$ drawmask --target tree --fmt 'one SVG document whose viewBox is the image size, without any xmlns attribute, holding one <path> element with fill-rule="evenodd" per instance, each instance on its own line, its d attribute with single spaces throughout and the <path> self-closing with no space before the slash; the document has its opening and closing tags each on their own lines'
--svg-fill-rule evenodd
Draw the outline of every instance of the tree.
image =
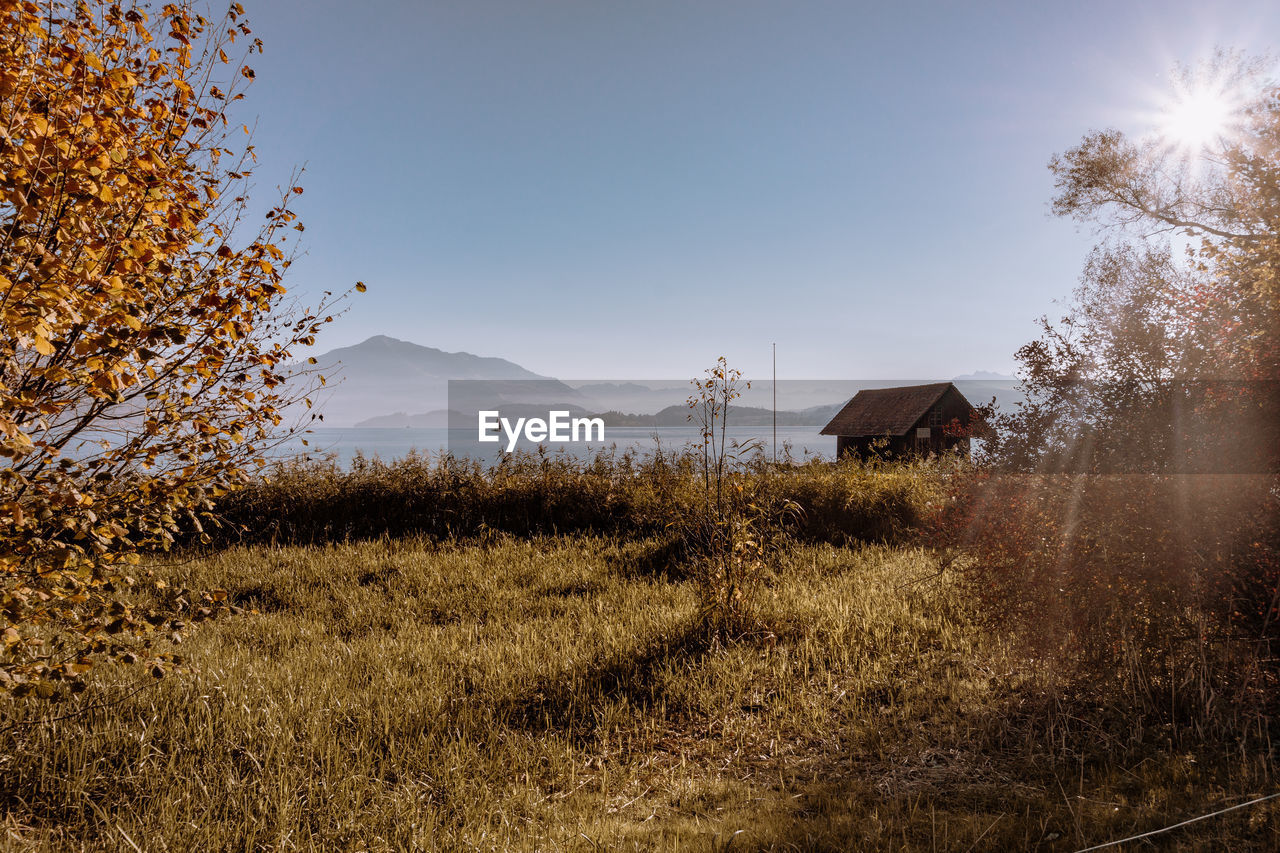
<svg viewBox="0 0 1280 853">
<path fill-rule="evenodd" d="M 1280 258 L 1280 87 L 1263 76 L 1262 66 L 1238 54 L 1222 52 L 1196 70 L 1182 70 L 1175 79 L 1184 104 L 1217 100 L 1222 111 L 1202 118 L 1221 124 L 1206 142 L 1190 145 L 1160 134 L 1135 142 L 1116 130 L 1089 133 L 1078 146 L 1053 159 L 1050 166 L 1056 179 L 1055 213 L 1111 227 L 1128 227 L 1145 237 L 1176 233 L 1190 239 L 1187 268 L 1199 289 L 1182 300 L 1184 317 L 1210 325 L 1213 333 L 1205 342 L 1216 370 L 1245 378 L 1275 378 L 1280 362 L 1275 321 L 1280 300 L 1276 271 Z"/>
<path fill-rule="evenodd" d="M 1095 132 L 1050 163 L 1058 184 L 1054 211 L 1098 225 L 1110 238 L 1093 252 L 1067 312 L 1056 322 L 1042 319 L 1042 334 L 1017 352 L 1027 401 L 1012 412 L 994 415 L 990 438 L 996 467 L 962 486 L 943 528 L 973 555 L 971 579 L 997 621 L 1019 623 L 1028 638 L 1075 649 L 1096 661 L 1112 660 L 1123 648 L 1144 672 L 1145 684 L 1169 688 L 1151 701 L 1172 707 L 1176 687 L 1197 683 L 1205 696 L 1228 696 L 1247 702 L 1274 689 L 1277 677 L 1265 651 L 1280 624 L 1280 468 L 1280 288 L 1280 90 L 1238 55 L 1223 54 L 1178 81 L 1184 98 L 1221 107 L 1219 131 L 1192 144 L 1163 134 L 1134 141 L 1115 129 Z"/>
<path fill-rule="evenodd" d="M 138 613 L 117 593 L 140 580 L 128 575 L 143 549 L 168 546 L 182 523 L 198 526 L 212 499 L 241 483 L 299 395 L 287 368 L 294 348 L 311 343 L 337 298 L 330 296 L 314 311 L 286 301 L 282 278 L 294 255 L 287 242 L 303 229 L 289 205 L 302 188 L 289 185 L 251 238 L 238 235 L 250 214 L 246 186 L 256 159 L 247 127 L 232 124 L 227 111 L 255 74 L 244 60 L 262 49 L 235 2 L 220 23 L 169 3 L 153 15 L 144 5 L 58 0 L 0 0 L 0 458 L 0 606 L 4 619 L 0 687 L 55 697 L 103 657 L 150 663 L 158 675 L 172 658 L 150 641 L 156 630 L 212 614 L 217 594 L 202 604 L 173 592 L 168 606 Z"/>
<path fill-rule="evenodd" d="M 1263 78 L 1258 66 L 1235 54 L 1221 53 L 1197 70 L 1180 72 L 1176 87 L 1185 102 L 1218 104 L 1218 132 L 1192 146 L 1165 133 L 1134 140 L 1117 130 L 1095 131 L 1049 164 L 1058 186 L 1053 211 L 1100 226 L 1112 236 L 1093 253 L 1067 313 L 1056 323 L 1042 319 L 1042 336 L 1017 352 L 1031 403 L 1001 423 L 998 452 L 1023 467 L 1177 470 L 1197 459 L 1202 467 L 1272 470 L 1279 461 L 1275 444 L 1263 440 L 1268 422 L 1280 421 L 1275 387 L 1280 371 L 1280 88 Z M 1181 253 L 1172 247 L 1173 238 L 1186 242 Z"/>
</svg>

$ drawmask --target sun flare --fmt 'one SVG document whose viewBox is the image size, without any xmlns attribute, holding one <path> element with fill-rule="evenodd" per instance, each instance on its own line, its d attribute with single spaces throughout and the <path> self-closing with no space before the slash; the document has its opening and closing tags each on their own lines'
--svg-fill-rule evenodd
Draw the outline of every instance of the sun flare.
<svg viewBox="0 0 1280 853">
<path fill-rule="evenodd" d="M 1200 153 L 1231 134 L 1238 119 L 1238 98 L 1220 87 L 1206 86 L 1178 91 L 1166 107 L 1161 116 L 1159 131 L 1169 144 L 1188 153 Z"/>
</svg>

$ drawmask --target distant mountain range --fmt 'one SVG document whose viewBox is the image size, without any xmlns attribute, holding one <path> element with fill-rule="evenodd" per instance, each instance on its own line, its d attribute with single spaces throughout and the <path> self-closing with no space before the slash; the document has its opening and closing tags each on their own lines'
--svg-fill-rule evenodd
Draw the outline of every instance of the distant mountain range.
<svg viewBox="0 0 1280 853">
<path fill-rule="evenodd" d="M 334 349 L 316 357 L 319 367 L 328 380 L 328 385 L 313 397 L 328 426 L 350 426 L 400 407 L 421 411 L 444 408 L 449 379 L 547 379 L 510 361 L 463 352 L 449 352 L 379 335 L 352 346 Z"/>
<path fill-rule="evenodd" d="M 607 426 L 634 427 L 661 426 L 685 426 L 691 423 L 689 419 L 690 410 L 686 404 L 668 406 L 651 415 L 622 413 L 615 411 L 605 412 L 601 416 Z M 830 405 L 812 407 L 799 411 L 789 411 L 779 410 L 776 414 L 777 426 L 825 426 L 847 401 L 841 401 Z M 744 406 L 729 406 L 728 421 L 738 427 L 764 427 L 774 424 L 774 413 L 772 409 Z"/>
<path fill-rule="evenodd" d="M 422 428 L 473 423 L 476 409 L 501 408 L 504 415 L 534 417 L 553 409 L 569 411 L 575 417 L 589 414 L 602 416 L 608 426 L 675 426 L 688 424 L 685 400 L 691 389 L 688 384 L 673 380 L 643 384 L 635 381 L 568 383 L 540 375 L 506 359 L 436 349 L 378 334 L 356 345 L 334 349 L 315 357 L 329 383 L 312 397 L 327 426 L 345 427 Z M 823 426 L 859 388 L 895 384 L 887 381 L 797 380 L 779 384 L 777 422 L 779 426 Z M 741 426 L 766 426 L 773 423 L 769 383 L 754 383 L 754 389 L 731 409 L 730 420 Z M 955 377 L 973 403 L 983 402 L 993 394 L 1003 397 L 1012 377 L 985 370 Z M 455 383 L 451 400 L 449 380 L 485 380 L 477 383 Z"/>
<path fill-rule="evenodd" d="M 959 375 L 954 377 L 953 381 L 980 382 L 1012 382 L 1017 380 L 1015 376 L 989 371 L 979 370 L 972 373 Z"/>
<path fill-rule="evenodd" d="M 445 409 L 438 409 L 426 413 L 412 414 L 400 411 L 385 415 L 380 415 L 357 422 L 354 426 L 361 428 L 440 428 L 447 427 L 451 418 L 455 420 L 462 417 L 461 413 Z"/>
<path fill-rule="evenodd" d="M 345 375 L 352 376 L 363 373 L 362 379 L 386 378 L 390 373 L 405 380 L 492 379 L 547 379 L 503 358 L 479 356 L 465 352 L 448 352 L 378 334 L 356 345 L 334 349 L 317 358 L 320 364 L 339 361 L 344 365 Z"/>
</svg>

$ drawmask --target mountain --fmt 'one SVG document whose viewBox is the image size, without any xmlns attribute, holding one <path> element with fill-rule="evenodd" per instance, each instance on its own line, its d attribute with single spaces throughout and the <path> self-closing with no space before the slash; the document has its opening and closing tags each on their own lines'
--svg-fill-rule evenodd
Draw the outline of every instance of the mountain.
<svg viewBox="0 0 1280 853">
<path fill-rule="evenodd" d="M 451 415 L 458 415 L 455 411 L 437 409 L 430 412 L 410 415 L 404 412 L 396 412 L 391 414 L 375 416 L 358 422 L 353 425 L 358 428 L 439 428 L 448 427 Z"/>
<path fill-rule="evenodd" d="M 608 426 L 642 427 L 647 426 L 688 426 L 694 423 L 688 419 L 691 410 L 685 405 L 671 405 L 651 415 L 622 413 L 617 411 L 609 411 L 600 415 Z M 824 426 L 844 404 L 837 403 L 828 405 L 811 407 L 801 411 L 777 411 L 776 416 L 777 426 Z M 774 423 L 775 414 L 771 409 L 732 405 L 728 412 L 728 423 L 734 427 L 768 427 Z"/>
<path fill-rule="evenodd" d="M 1011 382 L 1016 380 L 1015 376 L 984 370 L 979 370 L 972 373 L 955 376 L 952 381 L 1007 381 Z"/>
<path fill-rule="evenodd" d="M 343 376 L 362 379 L 381 378 L 391 374 L 404 381 L 419 378 L 438 380 L 459 379 L 540 379 L 545 378 L 505 359 L 479 356 L 465 352 L 449 352 L 377 334 L 357 345 L 334 349 L 316 358 L 321 366 L 336 362 L 343 364 Z"/>
<path fill-rule="evenodd" d="M 651 413 L 673 404 L 682 404 L 690 394 L 691 387 L 688 381 L 669 380 L 640 383 L 635 381 L 615 382 L 574 383 L 574 387 L 585 399 L 584 405 L 596 412 L 614 411 L 618 412 Z"/>
<path fill-rule="evenodd" d="M 611 425 L 686 425 L 688 409 L 682 404 L 690 389 L 680 381 L 575 383 L 576 387 L 539 375 L 507 359 L 446 351 L 377 334 L 354 346 L 336 348 L 316 357 L 318 370 L 329 380 L 312 398 L 325 426 L 398 427 L 442 426 L 458 419 L 446 409 L 464 413 L 500 408 L 505 412 L 540 406 L 579 413 L 602 412 Z M 823 425 L 840 406 L 829 401 L 846 400 L 860 387 L 878 383 L 819 380 L 782 383 L 778 425 Z M 963 391 L 976 402 L 997 396 L 1003 405 L 1011 392 L 1012 378 L 985 370 L 956 377 Z M 741 426 L 772 424 L 771 383 L 764 383 L 736 404 L 730 420 Z M 449 394 L 449 380 L 479 380 L 454 384 L 452 400 Z"/>
<path fill-rule="evenodd" d="M 447 352 L 378 334 L 354 346 L 338 348 L 317 356 L 318 368 L 327 378 L 327 385 L 314 394 L 315 409 L 322 413 L 327 426 L 351 426 L 357 422 L 394 412 L 427 412 L 448 407 L 448 380 L 524 380 L 545 378 L 505 359 L 480 356 L 464 352 Z"/>
</svg>

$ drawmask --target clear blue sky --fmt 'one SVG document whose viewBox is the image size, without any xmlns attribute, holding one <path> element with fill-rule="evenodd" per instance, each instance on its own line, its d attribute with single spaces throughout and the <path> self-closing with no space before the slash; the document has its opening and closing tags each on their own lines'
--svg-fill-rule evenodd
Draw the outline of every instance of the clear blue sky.
<svg viewBox="0 0 1280 853">
<path fill-rule="evenodd" d="M 1071 291 L 1094 235 L 1047 213 L 1052 184 L 1045 163 L 1094 126 L 1140 130 L 1176 61 L 1195 61 L 1219 45 L 1263 53 L 1280 46 L 1280 4 L 1273 2 L 870 3 L 799 0 L 319 0 L 244 0 L 251 25 L 267 45 L 239 119 L 258 118 L 259 198 L 295 164 L 308 165 L 300 206 L 309 254 L 291 272 L 290 287 L 305 296 L 364 280 L 370 288 L 319 341 L 322 350 L 385 334 L 440 348 L 505 357 L 541 373 L 567 377 L 690 377 L 723 354 L 749 374 L 766 374 L 774 340 L 783 377 L 945 377 L 978 369 L 1009 371 L 1014 350 L 1035 334 L 1034 320 Z"/>
</svg>

